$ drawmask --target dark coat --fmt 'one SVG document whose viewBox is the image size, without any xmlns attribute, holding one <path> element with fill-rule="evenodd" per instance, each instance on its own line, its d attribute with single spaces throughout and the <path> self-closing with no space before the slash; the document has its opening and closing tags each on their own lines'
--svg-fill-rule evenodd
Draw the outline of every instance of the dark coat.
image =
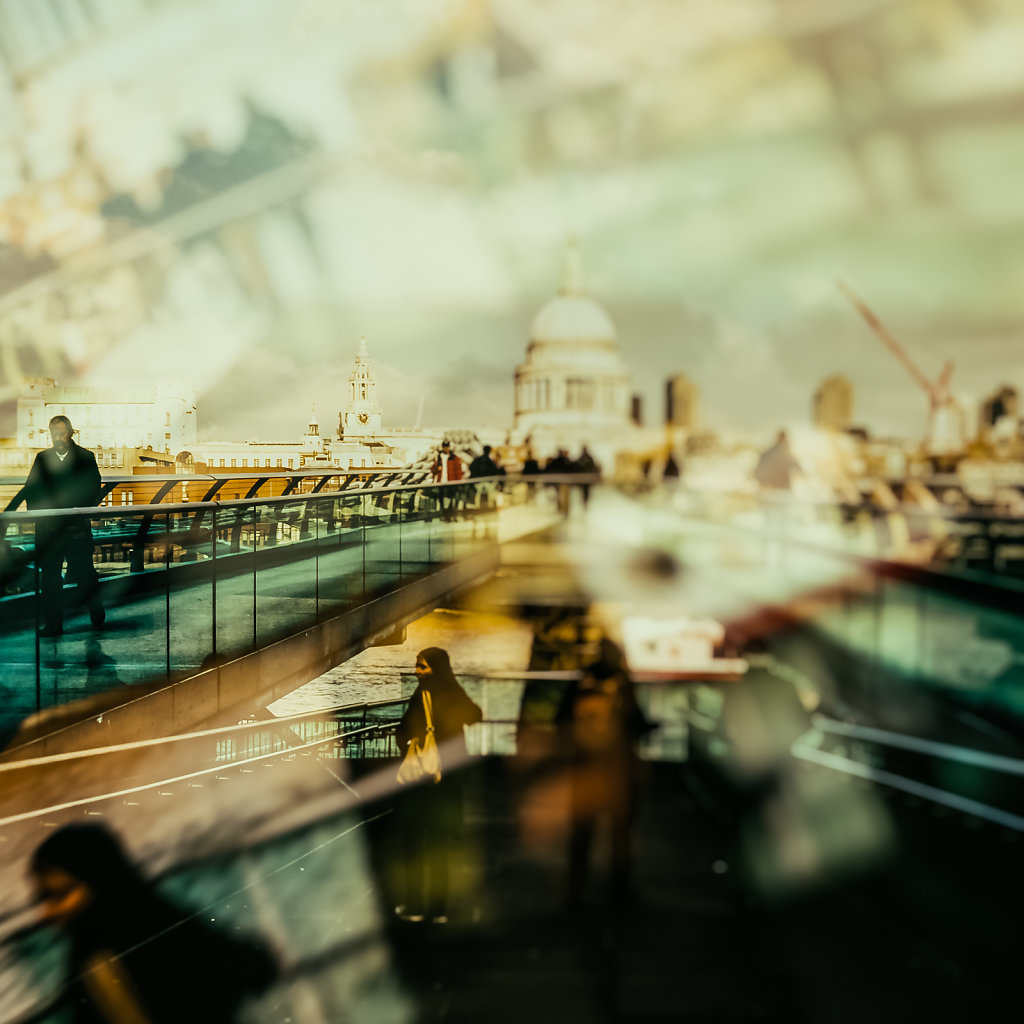
<svg viewBox="0 0 1024 1024">
<path fill-rule="evenodd" d="M 632 682 L 626 673 L 599 663 L 584 670 L 583 677 L 572 682 L 566 690 L 555 718 L 561 734 L 565 751 L 575 758 L 587 760 L 619 754 L 632 759 L 634 744 L 653 728 L 637 702 Z"/>
<path fill-rule="evenodd" d="M 465 760 L 467 756 L 463 727 L 482 721 L 482 711 L 469 697 L 458 683 L 453 679 L 445 683 L 431 682 L 430 689 L 436 742 L 441 749 L 442 765 L 447 761 L 454 763 Z M 405 712 L 396 729 L 396 737 L 400 750 L 404 750 L 409 741 L 415 738 L 421 743 L 425 740 L 426 724 L 422 695 L 423 687 L 422 681 L 411 696 Z"/>
<path fill-rule="evenodd" d="M 30 510 L 78 508 L 97 506 L 101 491 L 101 479 L 94 454 L 90 450 L 80 447 L 72 441 L 69 445 L 69 453 L 62 463 L 52 447 L 37 454 L 20 495 Z"/>
<path fill-rule="evenodd" d="M 470 478 L 490 477 L 504 475 L 504 472 L 491 457 L 482 454 L 471 461 L 469 468 L 469 474 Z"/>
<path fill-rule="evenodd" d="M 81 977 L 94 957 L 105 959 L 115 954 L 148 1020 L 156 1024 L 228 1024 L 237 1019 L 237 1011 L 246 998 L 263 992 L 274 982 L 278 969 L 273 957 L 261 943 L 219 933 L 200 921 L 198 915 L 188 916 L 148 893 L 140 893 L 130 906 L 93 908 L 85 913 L 71 936 L 67 998 L 74 1024 L 100 1024 L 108 1019 L 95 1008 Z"/>
<path fill-rule="evenodd" d="M 24 486 L 10 506 L 15 508 L 23 499 L 29 510 L 66 509 L 94 507 L 99 503 L 102 485 L 94 453 L 79 446 L 72 441 L 66 458 L 62 463 L 53 448 L 44 450 L 36 455 Z M 37 539 L 51 536 L 67 528 L 84 537 L 91 537 L 89 521 L 83 518 L 67 522 L 56 519 L 38 521 L 36 532 Z"/>
<path fill-rule="evenodd" d="M 557 455 L 549 459 L 543 473 L 550 475 L 568 475 L 576 472 L 574 463 L 564 456 Z"/>
<path fill-rule="evenodd" d="M 576 473 L 595 474 L 600 473 L 600 468 L 597 463 L 589 452 L 582 452 L 573 464 L 573 468 Z"/>
</svg>

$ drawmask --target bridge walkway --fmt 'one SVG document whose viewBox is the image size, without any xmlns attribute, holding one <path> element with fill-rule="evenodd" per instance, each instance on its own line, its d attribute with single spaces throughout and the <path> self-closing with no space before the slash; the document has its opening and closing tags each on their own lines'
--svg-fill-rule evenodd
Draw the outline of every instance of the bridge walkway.
<svg viewBox="0 0 1024 1024">
<path fill-rule="evenodd" d="M 440 602 L 454 589 L 496 568 L 498 547 L 509 540 L 552 524 L 558 517 L 544 503 L 503 508 L 471 508 L 457 521 L 407 518 L 324 537 L 311 544 L 289 546 L 249 555 L 242 553 L 198 563 L 150 568 L 143 577 L 117 577 L 101 584 L 108 616 L 102 631 L 93 630 L 86 615 L 68 617 L 64 634 L 57 638 L 38 638 L 32 616 L 7 623 L 0 640 L 3 709 L 0 713 L 0 734 L 10 736 L 28 716 L 35 716 L 33 730 L 56 727 L 160 687 L 176 684 L 216 665 L 239 661 L 331 622 L 344 620 L 345 657 L 373 638 L 357 634 L 368 620 L 351 614 L 374 604 L 378 612 L 372 622 L 377 632 L 401 625 L 410 615 L 409 601 L 395 598 L 419 584 L 423 605 Z M 321 672 L 331 666 L 318 661 Z"/>
<path fill-rule="evenodd" d="M 455 865 L 449 924 L 407 923 L 394 918 L 388 880 L 392 820 L 390 793 L 353 810 L 338 787 L 321 793 L 316 814 L 299 820 L 286 813 L 250 825 L 243 845 L 221 825 L 221 853 L 207 844 L 218 826 L 175 839 L 179 854 L 192 843 L 195 853 L 160 879 L 163 891 L 227 928 L 258 933 L 281 952 L 286 977 L 249 1011 L 252 1022 L 339 1020 L 415 1022 L 608 1022 L 734 1021 L 851 1024 L 868 1019 L 896 1024 L 918 1019 L 1012 1019 L 1018 999 L 1012 924 L 1021 908 L 1020 888 L 1013 885 L 1022 844 L 999 828 L 964 829 L 963 820 L 892 793 L 882 794 L 898 825 L 898 850 L 889 863 L 869 873 L 809 890 L 789 902 L 772 903 L 753 893 L 741 869 L 742 816 L 729 800 L 709 799 L 685 764 L 651 764 L 634 833 L 636 899 L 614 906 L 604 895 L 599 856 L 586 906 L 573 916 L 563 909 L 565 845 L 557 835 L 544 844 L 524 842 L 518 811 L 520 779 L 511 760 L 491 757 L 471 770 L 467 785 L 465 849 Z M 4 940 L 0 1020 L 55 1024 L 55 1013 L 30 1011 L 55 993 L 58 947 L 44 943 L 45 934 L 30 928 Z M 234 802 L 245 802 L 243 790 L 283 793 L 279 777 L 234 775 L 223 771 Z M 187 799 L 184 784 L 169 785 L 164 801 Z M 809 779 L 832 774 L 817 766 L 802 766 Z"/>
</svg>

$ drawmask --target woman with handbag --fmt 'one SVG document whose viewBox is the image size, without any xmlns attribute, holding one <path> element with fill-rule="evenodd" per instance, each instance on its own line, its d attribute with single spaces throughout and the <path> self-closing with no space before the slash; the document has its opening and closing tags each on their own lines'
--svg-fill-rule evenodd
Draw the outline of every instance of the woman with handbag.
<svg viewBox="0 0 1024 1024">
<path fill-rule="evenodd" d="M 468 760 L 464 727 L 482 721 L 482 710 L 471 700 L 453 676 L 447 651 L 429 647 L 418 654 L 415 667 L 418 685 L 396 730 L 396 739 L 405 756 L 398 779 L 410 787 L 400 801 L 398 811 L 403 844 L 404 898 L 395 910 L 403 920 L 447 923 L 449 861 L 462 836 L 462 783 L 458 771 Z"/>
</svg>

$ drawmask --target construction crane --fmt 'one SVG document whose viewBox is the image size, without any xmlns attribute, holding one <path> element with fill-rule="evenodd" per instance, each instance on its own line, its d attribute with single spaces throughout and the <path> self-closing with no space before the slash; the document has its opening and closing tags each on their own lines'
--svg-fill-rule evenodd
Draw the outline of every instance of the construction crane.
<svg viewBox="0 0 1024 1024">
<path fill-rule="evenodd" d="M 935 381 L 930 381 L 911 359 L 903 347 L 881 322 L 877 316 L 857 294 L 841 279 L 836 284 L 872 330 L 895 356 L 927 395 L 929 400 L 929 418 L 928 447 L 937 454 L 946 454 L 955 449 L 962 447 L 962 430 L 957 430 L 955 426 L 957 407 L 950 391 L 950 383 L 954 367 L 953 361 L 947 361 Z"/>
</svg>

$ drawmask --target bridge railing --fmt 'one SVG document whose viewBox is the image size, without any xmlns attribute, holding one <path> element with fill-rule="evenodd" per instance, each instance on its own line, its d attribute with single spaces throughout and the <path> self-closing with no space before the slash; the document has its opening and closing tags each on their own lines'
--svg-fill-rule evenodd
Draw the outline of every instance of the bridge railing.
<svg viewBox="0 0 1024 1024">
<path fill-rule="evenodd" d="M 783 491 L 719 491 L 675 487 L 657 492 L 670 499 L 674 509 L 705 519 L 736 523 L 782 538 L 817 538 L 851 554 L 924 565 L 937 571 L 986 573 L 996 576 L 1024 577 L 1024 516 L 1007 508 L 973 503 L 947 504 L 936 499 L 923 502 L 896 499 L 889 493 L 884 501 L 865 494 L 862 499 L 814 499 Z"/>
<path fill-rule="evenodd" d="M 101 490 L 97 504 L 106 507 L 147 504 L 199 502 L 377 488 L 428 483 L 431 476 L 427 468 L 389 467 L 378 466 L 355 469 L 325 468 L 282 469 L 269 467 L 233 470 L 229 473 L 213 473 L 102 475 Z M 5 501 L 4 511 L 15 511 L 23 499 L 24 477 L 0 477 L 0 499 Z"/>
<path fill-rule="evenodd" d="M 678 526 L 666 542 L 675 560 L 695 574 L 706 571 L 702 598 L 713 616 L 727 623 L 732 644 L 757 638 L 792 657 L 821 694 L 880 722 L 916 722 L 920 735 L 937 740 L 963 734 L 965 743 L 1006 744 L 1009 751 L 1024 732 L 1024 626 L 1015 610 L 1024 595 L 1024 578 L 1009 571 L 953 564 L 937 555 L 957 527 L 958 510 L 901 505 L 879 515 L 826 502 L 804 502 L 783 496 L 678 493 L 668 502 L 651 504 Z M 993 512 L 982 515 L 986 529 L 1012 539 L 1024 528 L 1022 518 Z M 893 546 L 892 536 L 916 515 L 933 517 L 929 525 L 920 520 L 921 532 Z M 926 694 L 944 709 L 939 717 L 920 717 L 918 705 Z M 729 578 L 719 593 L 715 584 L 724 572 Z"/>
<path fill-rule="evenodd" d="M 267 645 L 495 543 L 499 503 L 505 508 L 529 500 L 528 484 L 497 478 L 446 484 L 408 484 L 341 490 L 283 494 L 277 497 L 83 509 L 0 513 L 0 627 L 6 685 L 11 695 L 4 712 L 7 728 L 26 714 L 127 684 L 173 679 Z M 94 631 L 76 605 L 91 596 L 79 587 L 63 587 L 64 635 L 40 638 L 36 629 L 46 620 L 37 533 L 82 532 L 87 525 L 92 537 L 92 558 L 108 620 L 103 632 Z M 131 654 L 103 640 L 131 636 Z"/>
</svg>

